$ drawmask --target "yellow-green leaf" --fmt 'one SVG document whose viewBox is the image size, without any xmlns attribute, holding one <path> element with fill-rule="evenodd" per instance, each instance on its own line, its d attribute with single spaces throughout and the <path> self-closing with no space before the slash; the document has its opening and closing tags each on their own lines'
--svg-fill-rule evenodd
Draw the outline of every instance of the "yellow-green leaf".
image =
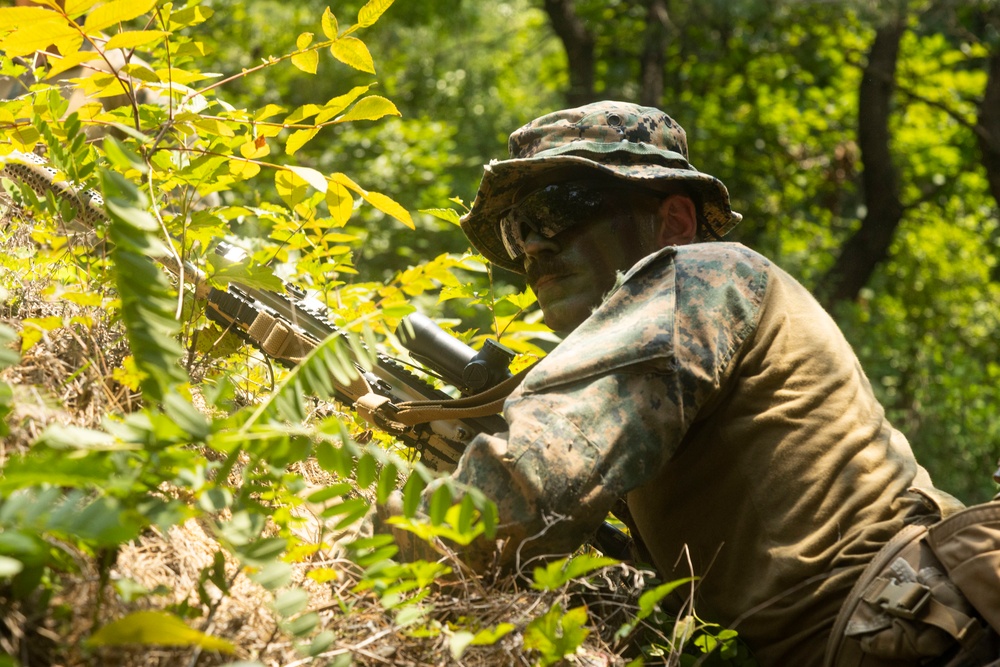
<svg viewBox="0 0 1000 667">
<path fill-rule="evenodd" d="M 0 8 L 0 25 L 6 30 L 12 30 L 22 27 L 26 27 L 36 32 L 46 32 L 49 28 L 45 23 L 59 23 L 67 25 L 60 15 L 50 9 L 30 6 L 26 7 L 17 6 Z"/>
<path fill-rule="evenodd" d="M 171 13 L 170 18 L 170 28 L 174 30 L 199 24 L 205 21 L 214 14 L 214 10 L 203 6 L 195 6 L 187 7 Z"/>
<path fill-rule="evenodd" d="M 297 130 L 290 135 L 287 141 L 285 150 L 288 155 L 292 155 L 296 152 L 309 141 L 318 134 L 319 128 L 311 128 L 309 129 Z"/>
<path fill-rule="evenodd" d="M 64 8 L 67 14 L 71 17 L 75 17 L 84 13 L 96 4 L 100 0 L 67 0 L 64 5 Z"/>
<path fill-rule="evenodd" d="M 266 156 L 270 153 L 270 149 L 263 136 L 255 140 L 251 137 L 247 137 L 247 141 L 240 146 L 240 152 L 243 157 L 249 159 L 259 159 Z"/>
<path fill-rule="evenodd" d="M 295 124 L 318 113 L 322 109 L 318 105 L 312 104 L 306 104 L 297 108 L 288 116 L 283 121 L 284 124 Z"/>
<path fill-rule="evenodd" d="M 323 123 L 340 113 L 345 109 L 359 97 L 370 89 L 372 85 L 358 86 L 353 88 L 347 93 L 333 98 L 323 105 L 315 120 L 317 124 Z"/>
<path fill-rule="evenodd" d="M 302 50 L 307 48 L 312 42 L 313 37 L 314 33 L 310 32 L 304 32 L 297 36 L 296 45 L 297 49 Z"/>
<path fill-rule="evenodd" d="M 259 165 L 253 162 L 239 160 L 234 158 L 229 161 L 229 171 L 232 176 L 239 180 L 243 180 L 251 178 L 259 173 L 261 169 Z"/>
<path fill-rule="evenodd" d="M 287 168 L 310 185 L 321 192 L 326 192 L 328 185 L 326 177 L 318 171 L 312 168 L 295 166 L 290 166 Z"/>
<path fill-rule="evenodd" d="M 387 196 L 383 194 L 375 192 L 369 192 L 362 195 L 363 199 L 377 209 L 396 219 L 411 229 L 415 229 L 415 225 L 408 211 L 399 204 Z"/>
<path fill-rule="evenodd" d="M 371 0 L 360 9 L 358 16 L 358 27 L 367 27 L 374 24 L 378 19 L 392 4 L 394 0 Z"/>
<path fill-rule="evenodd" d="M 267 104 L 264 108 L 258 111 L 254 115 L 254 119 L 257 121 L 261 121 L 284 111 L 284 108 L 275 104 Z"/>
<path fill-rule="evenodd" d="M 199 647 L 203 649 L 231 653 L 236 649 L 229 641 L 200 632 L 190 627 L 174 615 L 160 611 L 139 611 L 104 626 L 90 637 L 86 644 L 90 646 L 120 646 L 134 644 L 150 646 L 174 646 Z"/>
<path fill-rule="evenodd" d="M 61 53 L 74 53 L 79 51 L 83 37 L 76 29 L 64 22 L 56 22 L 46 17 L 45 21 L 36 26 L 24 26 L 16 30 L 0 40 L 0 50 L 4 51 L 7 57 L 22 56 L 29 55 L 37 51 L 44 50 L 53 44 L 58 45 Z M 53 12 L 44 12 L 51 17 Z"/>
<path fill-rule="evenodd" d="M 130 31 L 122 32 L 111 37 L 106 44 L 106 49 L 130 49 L 150 43 L 162 39 L 171 33 L 157 30 L 145 30 L 143 31 Z"/>
<path fill-rule="evenodd" d="M 366 194 L 366 191 L 358 184 L 345 174 L 340 172 L 336 172 L 330 175 L 331 180 L 344 186 L 350 190 L 360 195 Z"/>
<path fill-rule="evenodd" d="M 21 352 L 24 353 L 41 340 L 46 332 L 51 331 L 62 326 L 64 322 L 60 316 L 50 316 L 43 318 L 27 318 L 23 320 L 23 327 L 21 333 Z"/>
<path fill-rule="evenodd" d="M 335 121 L 337 123 L 360 120 L 377 120 L 387 115 L 391 115 L 400 116 L 401 114 L 391 101 L 383 97 L 374 95 L 363 98 L 342 116 Z"/>
<path fill-rule="evenodd" d="M 354 37 L 344 37 L 333 42 L 330 47 L 332 55 L 338 60 L 360 71 L 374 74 L 375 72 L 373 59 L 366 45 L 360 40 Z"/>
<path fill-rule="evenodd" d="M 88 33 L 92 34 L 123 22 L 128 21 L 149 12 L 155 7 L 157 0 L 112 0 L 98 7 L 88 15 L 85 26 Z"/>
<path fill-rule="evenodd" d="M 348 190 L 342 185 L 338 183 L 330 182 L 326 194 L 326 201 L 330 214 L 336 225 L 341 226 L 347 222 L 353 212 L 354 201 Z"/>
<path fill-rule="evenodd" d="M 300 70 L 310 74 L 316 74 L 318 67 L 319 57 L 317 51 L 313 50 L 293 54 L 291 57 L 292 64 Z"/>
<path fill-rule="evenodd" d="M 71 69 L 85 62 L 93 60 L 95 54 L 91 51 L 78 51 L 67 55 L 49 59 L 50 64 L 50 69 L 46 74 L 45 78 L 50 79 L 63 72 Z"/>
<path fill-rule="evenodd" d="M 321 25 L 325 36 L 330 39 L 337 39 L 339 30 L 338 22 L 335 16 L 328 6 L 323 13 Z"/>
<path fill-rule="evenodd" d="M 308 183 L 303 179 L 290 170 L 278 170 L 275 174 L 275 184 L 279 195 L 282 199 L 289 207 L 293 207 L 305 200 L 308 189 Z"/>
</svg>

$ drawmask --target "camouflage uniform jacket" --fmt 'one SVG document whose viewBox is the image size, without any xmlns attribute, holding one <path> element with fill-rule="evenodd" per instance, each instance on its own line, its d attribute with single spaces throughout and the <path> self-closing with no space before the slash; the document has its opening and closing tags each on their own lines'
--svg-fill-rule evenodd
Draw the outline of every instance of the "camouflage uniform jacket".
<svg viewBox="0 0 1000 667">
<path fill-rule="evenodd" d="M 534 368 L 504 406 L 510 433 L 476 437 L 460 462 L 454 478 L 478 487 L 498 503 L 502 564 L 521 567 L 532 555 L 568 553 L 586 539 L 623 495 L 660 574 L 667 579 L 701 576 L 694 598 L 695 611 L 702 618 L 735 627 L 764 665 L 819 665 L 831 624 L 853 581 L 878 549 L 911 517 L 929 512 L 907 488 L 932 485 L 903 436 L 889 425 L 854 354 L 835 324 L 801 285 L 762 256 L 738 244 L 714 243 L 668 248 L 642 259 L 590 317 Z M 496 556 L 496 544 L 478 544 L 465 555 L 474 566 Z"/>
</svg>

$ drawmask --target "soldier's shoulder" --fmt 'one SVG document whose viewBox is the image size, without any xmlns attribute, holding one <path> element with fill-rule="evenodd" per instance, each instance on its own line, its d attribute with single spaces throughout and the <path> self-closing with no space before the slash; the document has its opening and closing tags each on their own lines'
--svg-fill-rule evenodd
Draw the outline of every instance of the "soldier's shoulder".
<svg viewBox="0 0 1000 667">
<path fill-rule="evenodd" d="M 676 262 L 709 268 L 717 267 L 730 269 L 741 266 L 753 271 L 767 270 L 773 265 L 768 259 L 759 253 L 739 243 L 727 242 L 703 242 L 677 247 Z"/>
</svg>

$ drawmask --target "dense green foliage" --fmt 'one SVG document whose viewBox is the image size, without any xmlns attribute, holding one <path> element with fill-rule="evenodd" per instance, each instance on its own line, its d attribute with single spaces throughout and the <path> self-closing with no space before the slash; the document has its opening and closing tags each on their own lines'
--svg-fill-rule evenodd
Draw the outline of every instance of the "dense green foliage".
<svg viewBox="0 0 1000 667">
<path fill-rule="evenodd" d="M 39 148 L 67 180 L 101 190 L 109 205 L 95 241 L 68 225 L 72 207 L 7 181 L 4 186 L 27 220 L 6 215 L 0 271 L 4 326 L 0 354 L 0 436 L 13 432 L 0 476 L 0 598 L 68 629 L 72 612 L 59 597 L 69 576 L 100 581 L 80 646 L 99 653 L 126 641 L 187 647 L 226 655 L 237 647 L 210 632 L 214 617 L 243 575 L 267 589 L 276 631 L 306 656 L 343 656 L 310 587 L 345 576 L 320 556 L 334 551 L 350 560 L 355 594 L 370 596 L 400 637 L 437 642 L 455 659 L 495 646 L 515 646 L 538 664 L 552 664 L 580 649 L 603 621 L 573 599 L 548 597 L 519 617 L 435 616 L 435 587 L 455 575 L 456 561 L 398 565 L 390 538 L 351 535 L 374 501 L 401 487 L 410 511 L 433 474 L 351 412 L 329 404 L 330 379 L 352 372 L 338 343 L 330 341 L 292 371 L 276 369 L 208 320 L 190 290 L 171 281 L 155 259 L 173 255 L 193 262 L 216 287 L 233 280 L 274 288 L 279 277 L 318 291 L 342 327 L 395 354 L 393 329 L 414 307 L 443 318 L 470 342 L 491 334 L 528 357 L 553 344 L 518 277 L 491 273 L 469 249 L 454 221 L 475 194 L 482 163 L 504 155 L 506 134 L 524 121 L 563 105 L 573 66 L 542 2 L 453 0 L 288 3 L 269 0 L 159 4 L 151 0 L 76 1 L 6 9 L 0 29 L 0 74 L 24 81 L 0 105 L 0 155 Z M 995 341 L 1000 339 L 1000 218 L 973 129 L 987 82 L 986 61 L 1000 52 L 996 15 L 990 3 L 971 3 L 960 13 L 930 2 L 908 5 L 888 125 L 904 211 L 888 252 L 856 299 L 830 304 L 894 422 L 942 487 L 972 502 L 996 492 L 989 476 L 1000 448 L 1000 374 Z M 693 164 L 723 179 L 745 221 L 733 238 L 756 247 L 822 295 L 839 250 L 864 222 L 868 203 L 859 138 L 859 93 L 875 34 L 889 20 L 863 3 L 775 2 L 668 3 L 659 104 L 688 129 Z M 593 97 L 638 100 L 649 91 L 642 75 L 654 0 L 580 0 L 568 3 L 594 40 Z M 218 545 L 190 600 L 161 605 L 157 590 L 113 577 L 117 554 L 128 545 L 180 526 L 193 517 L 208 527 Z M 418 535 L 464 540 L 493 529 L 491 507 L 480 495 L 442 487 L 429 520 L 406 523 Z M 732 635 L 690 615 L 666 634 L 641 641 L 647 654 L 684 661 L 708 649 L 739 665 L 745 657 Z M 539 595 L 564 594 L 576 581 L 615 566 L 586 552 L 528 575 Z M 71 88 L 96 98 L 70 104 L 51 77 L 118 45 L 131 62 L 121 79 L 85 68 Z M 665 627 L 656 603 L 680 582 L 650 587 L 610 632 L 616 651 L 652 620 Z M 74 338 L 87 344 L 71 369 L 49 378 L 26 371 L 44 349 Z M 229 266 L 211 255 L 213 241 L 225 236 L 246 248 L 250 260 Z M 73 417 L 45 418 L 26 409 L 38 391 Z M 31 54 L 52 44 L 61 56 L 31 62 Z M 82 381 L 93 396 L 65 392 Z M 340 613 L 358 611 L 339 598 Z"/>
</svg>

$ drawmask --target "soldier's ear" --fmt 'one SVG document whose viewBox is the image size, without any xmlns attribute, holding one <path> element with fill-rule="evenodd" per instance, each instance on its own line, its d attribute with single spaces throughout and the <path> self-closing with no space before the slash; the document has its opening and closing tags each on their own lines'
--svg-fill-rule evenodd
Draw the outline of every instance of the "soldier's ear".
<svg viewBox="0 0 1000 667">
<path fill-rule="evenodd" d="M 682 194 L 672 194 L 663 199 L 658 210 L 658 224 L 656 236 L 656 242 L 660 248 L 674 245 L 685 245 L 691 243 L 695 238 L 697 230 L 697 214 L 694 202 L 688 197 Z"/>
</svg>

